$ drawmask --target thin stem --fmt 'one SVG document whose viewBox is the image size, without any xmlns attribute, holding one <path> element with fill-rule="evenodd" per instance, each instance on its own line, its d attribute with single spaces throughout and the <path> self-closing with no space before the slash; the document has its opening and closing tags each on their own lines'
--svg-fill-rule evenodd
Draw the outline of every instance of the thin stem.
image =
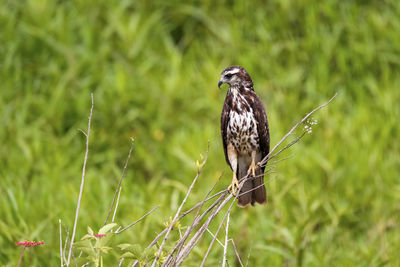
<svg viewBox="0 0 400 267">
<path fill-rule="evenodd" d="M 269 156 L 268 160 L 270 160 L 275 157 L 277 156 L 282 152 L 290 147 L 295 144 L 303 138 L 306 132 L 304 132 L 299 136 L 297 137 L 292 141 L 284 147 L 281 149 L 276 153 L 271 156 Z"/>
<path fill-rule="evenodd" d="M 61 219 L 59 219 L 59 231 L 60 247 L 60 266 L 63 267 L 63 257 L 62 242 L 62 232 Z"/>
<path fill-rule="evenodd" d="M 131 156 L 132 151 L 134 146 L 134 140 L 135 139 L 131 138 L 131 146 L 128 155 L 127 159 L 126 159 L 122 174 L 121 175 L 118 185 L 115 191 L 113 199 L 108 212 L 107 216 L 105 220 L 104 225 L 106 225 L 113 208 L 117 195 L 120 190 L 122 182 L 125 176 L 128 163 Z M 115 213 L 118 207 L 118 205 L 117 204 L 114 211 L 114 215 Z M 116 203 L 118 204 L 118 202 Z"/>
<path fill-rule="evenodd" d="M 208 228 L 206 229 L 209 234 L 214 238 L 215 238 L 216 241 L 223 247 L 224 247 L 224 244 L 211 232 Z"/>
<path fill-rule="evenodd" d="M 230 240 L 232 243 L 234 250 L 234 251 L 239 262 L 241 267 L 243 267 L 243 264 L 240 257 L 235 244 L 233 239 L 230 239 Z"/>
<path fill-rule="evenodd" d="M 169 226 L 162 242 L 160 246 L 157 254 L 153 262 L 152 267 L 154 267 L 156 264 L 161 254 L 163 248 L 170 233 L 172 229 L 174 224 L 177 222 L 179 214 L 188 197 L 192 190 L 197 179 L 200 175 L 204 167 L 206 161 L 208 157 L 209 148 L 208 144 L 207 152 L 206 156 L 201 165 L 201 167 L 198 171 L 191 185 L 190 186 L 186 195 L 178 209 L 174 217 Z"/>
<path fill-rule="evenodd" d="M 79 212 L 82 196 L 84 184 L 86 167 L 89 149 L 89 140 L 91 128 L 90 129 L 92 116 L 93 111 L 94 103 L 93 93 L 91 93 L 91 106 L 90 113 L 88 121 L 88 131 L 86 135 L 86 148 L 83 167 L 82 169 L 82 173 L 80 189 L 78 201 L 76 211 L 74 225 L 70 243 L 70 247 L 68 256 L 67 265 L 68 266 L 69 266 L 71 257 L 74 240 L 75 237 L 78 218 Z"/>
<path fill-rule="evenodd" d="M 223 260 L 222 267 L 225 267 L 227 259 L 227 255 L 228 239 L 229 224 L 230 218 L 230 210 L 228 210 L 226 224 L 225 241 L 224 249 Z"/>
<path fill-rule="evenodd" d="M 305 121 L 314 113 L 320 109 L 328 105 L 337 95 L 337 93 L 335 93 L 335 95 L 327 102 L 316 108 L 307 114 L 303 119 L 293 126 L 289 132 L 276 144 L 268 154 L 268 155 L 264 157 L 264 158 L 260 163 L 260 165 L 265 165 L 270 158 L 269 158 L 272 153 L 293 133 L 295 129 Z"/>
<path fill-rule="evenodd" d="M 219 192 L 210 197 L 203 201 L 198 203 L 194 206 L 179 216 L 178 221 L 194 210 L 199 206 L 208 201 L 211 199 L 215 198 L 215 197 L 227 192 L 227 190 L 223 190 Z M 169 228 L 165 228 L 162 232 L 160 232 L 148 246 L 148 248 L 149 248 L 155 245 L 160 238 L 165 234 L 168 229 Z"/>
<path fill-rule="evenodd" d="M 177 244 L 169 254 L 165 261 L 165 264 L 162 265 L 164 265 L 168 263 L 172 258 L 175 252 L 179 253 L 183 246 L 189 235 L 200 220 L 198 220 L 199 216 L 199 214 L 205 202 L 203 201 L 202 201 L 199 208 L 197 210 L 196 214 L 190 227 L 188 228 L 183 237 L 181 237 L 181 238 Z M 209 194 L 213 191 L 215 187 L 221 179 L 222 175 L 220 175 L 220 176 L 214 184 L 210 190 L 209 190 L 204 198 L 204 200 L 208 198 Z"/>
<path fill-rule="evenodd" d="M 158 209 L 159 206 L 154 207 L 151 211 L 150 211 L 141 217 L 141 218 L 127 226 L 121 230 L 115 232 L 115 234 L 119 234 L 124 231 L 128 229 L 136 224 L 142 220 L 153 212 L 157 209 Z"/>
<path fill-rule="evenodd" d="M 250 248 L 246 262 L 246 265 L 245 266 L 247 267 L 249 262 L 250 257 L 252 248 L 250 246 Z"/>
<path fill-rule="evenodd" d="M 22 260 L 24 253 L 24 252 L 26 248 L 26 246 L 24 246 L 22 251 L 20 255 L 20 257 L 18 262 L 17 267 L 19 267 L 22 261 Z"/>
<path fill-rule="evenodd" d="M 119 203 L 121 191 L 122 190 L 122 186 L 119 188 L 118 195 L 116 202 L 116 206 L 114 210 L 112 219 L 112 223 L 114 223 L 117 210 Z"/>
<path fill-rule="evenodd" d="M 211 215 L 207 218 L 207 220 L 195 234 L 192 238 L 188 243 L 177 256 L 177 266 L 179 266 L 184 260 L 197 243 L 203 234 L 204 234 L 206 227 L 207 229 L 213 219 L 232 198 L 234 196 L 230 193 L 229 196 L 225 198 L 223 202 L 218 206 L 216 210 L 213 211 Z M 216 237 L 217 235 L 219 233 L 216 233 Z M 225 221 L 225 218 L 222 220 Z M 232 201 L 233 205 L 234 201 Z"/>
<path fill-rule="evenodd" d="M 215 236 L 212 241 L 211 241 L 206 253 L 202 261 L 201 266 L 201 267 L 204 266 L 206 260 L 212 248 L 214 243 L 217 238 L 219 232 L 222 227 L 223 223 L 224 223 L 227 216 L 230 212 L 232 208 L 235 201 L 232 201 L 232 202 L 229 208 L 227 213 L 225 215 L 217 230 L 215 234 Z M 245 182 L 241 182 L 239 190 L 240 190 L 244 183 Z M 228 198 L 233 196 L 231 193 L 230 196 Z M 237 199 L 237 196 L 234 198 Z"/>
<path fill-rule="evenodd" d="M 193 226 L 190 230 L 188 229 L 185 234 L 186 238 L 192 231 L 201 221 L 206 215 L 210 212 L 220 203 L 224 200 L 227 193 L 226 191 L 226 193 L 222 195 L 204 211 L 202 215 L 197 218 L 194 219 Z M 168 256 L 168 261 L 166 260 L 163 264 L 163 266 L 168 266 L 170 262 L 172 255 L 174 251 L 172 251 Z M 183 242 L 186 240 L 185 237 L 181 239 L 175 247 L 176 248 L 181 245 L 183 245 Z M 173 260 L 176 262 L 176 259 Z M 176 253 L 179 254 L 179 253 L 180 252 Z"/>
<path fill-rule="evenodd" d="M 66 250 L 69 239 L 69 230 L 70 229 L 66 228 L 66 237 L 65 241 L 62 256 L 63 254 L 63 260 L 66 264 L 67 261 L 66 256 Z"/>
</svg>

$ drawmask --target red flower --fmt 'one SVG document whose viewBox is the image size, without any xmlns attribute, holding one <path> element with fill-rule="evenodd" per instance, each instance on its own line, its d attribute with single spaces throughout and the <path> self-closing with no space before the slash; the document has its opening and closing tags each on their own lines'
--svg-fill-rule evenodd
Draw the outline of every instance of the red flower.
<svg viewBox="0 0 400 267">
<path fill-rule="evenodd" d="M 99 238 L 106 236 L 106 234 L 96 234 L 93 236 L 97 237 L 101 237 Z"/>
<path fill-rule="evenodd" d="M 26 247 L 36 246 L 44 244 L 44 241 L 37 242 L 31 241 L 33 242 L 29 241 L 24 241 L 26 242 L 15 242 L 15 245 L 20 245 Z"/>
</svg>

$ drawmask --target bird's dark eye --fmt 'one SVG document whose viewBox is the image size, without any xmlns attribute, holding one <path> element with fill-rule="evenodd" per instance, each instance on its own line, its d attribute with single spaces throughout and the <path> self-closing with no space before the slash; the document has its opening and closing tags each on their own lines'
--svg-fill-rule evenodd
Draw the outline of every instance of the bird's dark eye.
<svg viewBox="0 0 400 267">
<path fill-rule="evenodd" d="M 229 79 L 232 77 L 232 74 L 226 74 L 225 77 Z"/>
</svg>

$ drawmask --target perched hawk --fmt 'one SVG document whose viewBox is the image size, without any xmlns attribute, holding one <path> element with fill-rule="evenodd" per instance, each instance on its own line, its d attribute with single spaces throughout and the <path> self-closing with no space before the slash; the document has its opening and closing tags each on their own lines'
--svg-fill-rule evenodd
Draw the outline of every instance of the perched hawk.
<svg viewBox="0 0 400 267">
<path fill-rule="evenodd" d="M 270 143 L 267 116 L 262 101 L 253 89 L 253 83 L 248 73 L 243 67 L 237 66 L 231 66 L 222 72 L 218 87 L 225 83 L 229 84 L 230 86 L 225 99 L 221 116 L 221 131 L 226 161 L 233 171 L 233 180 L 230 189 L 234 191 L 239 187 L 239 181 L 248 174 L 253 178 L 245 182 L 238 196 L 238 205 L 244 207 L 250 204 L 254 206 L 255 203 L 266 204 L 267 200 L 266 191 L 264 184 L 264 171 L 265 167 L 260 167 L 256 164 L 261 161 L 269 152 Z"/>
</svg>

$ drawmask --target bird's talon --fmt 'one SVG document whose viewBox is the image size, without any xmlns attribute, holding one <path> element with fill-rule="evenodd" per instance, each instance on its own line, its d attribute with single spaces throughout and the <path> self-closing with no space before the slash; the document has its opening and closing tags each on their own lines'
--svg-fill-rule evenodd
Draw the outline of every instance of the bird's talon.
<svg viewBox="0 0 400 267">
<path fill-rule="evenodd" d="M 233 195 L 237 195 L 236 194 L 239 188 L 239 184 L 237 179 L 234 179 L 231 184 L 230 186 L 229 184 L 228 191 L 230 191 Z"/>
<path fill-rule="evenodd" d="M 251 174 L 254 178 L 255 176 L 255 171 L 258 166 L 256 165 L 258 164 L 254 164 L 254 161 L 250 166 L 248 170 L 248 175 L 249 175 Z"/>
</svg>

